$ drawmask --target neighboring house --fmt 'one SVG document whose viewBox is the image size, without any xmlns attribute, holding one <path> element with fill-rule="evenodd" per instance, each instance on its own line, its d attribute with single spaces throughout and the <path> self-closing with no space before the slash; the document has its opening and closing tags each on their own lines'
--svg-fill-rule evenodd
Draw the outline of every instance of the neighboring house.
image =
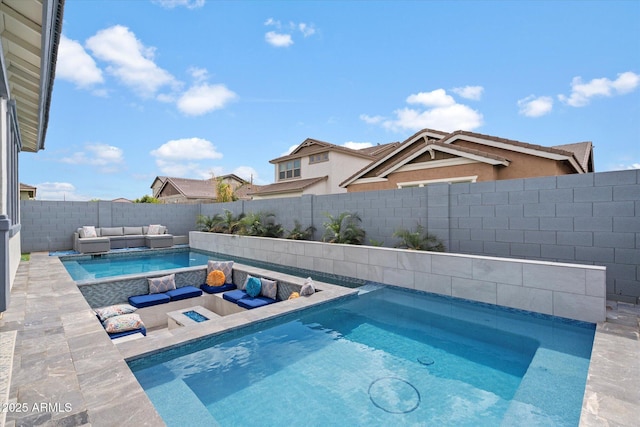
<svg viewBox="0 0 640 427">
<path fill-rule="evenodd" d="M 184 204 L 201 203 L 208 203 L 215 202 L 217 197 L 216 188 L 216 183 L 217 179 L 221 179 L 226 183 L 230 185 L 238 199 L 246 199 L 248 188 L 255 188 L 251 184 L 239 177 L 233 174 L 229 174 L 214 178 L 201 180 L 182 178 L 158 176 L 154 180 L 151 186 L 153 190 L 153 196 L 163 203 L 180 203 Z"/>
<path fill-rule="evenodd" d="M 465 131 L 457 131 L 449 133 L 425 129 L 413 135 L 387 155 L 365 166 L 343 181 L 340 186 L 350 192 L 380 190 L 415 187 L 441 182 L 455 183 L 460 182 L 474 182 L 585 173 L 594 172 L 593 147 L 591 142 L 585 142 L 548 147 Z"/>
<path fill-rule="evenodd" d="M 293 197 L 308 194 L 321 195 L 347 192 L 339 184 L 354 172 L 378 159 L 384 157 L 400 144 L 399 142 L 370 147 L 365 149 L 356 150 L 313 139 L 308 138 L 286 156 L 279 157 L 270 161 L 275 167 L 275 183 L 263 186 L 249 193 L 254 199 L 261 199 L 285 197 Z"/>
<path fill-rule="evenodd" d="M 133 203 L 133 201 L 125 198 L 117 198 L 112 200 L 111 201 L 111 202 L 128 203 Z"/>
<path fill-rule="evenodd" d="M 0 130 L 0 215 L 0 313 L 5 312 L 9 304 L 11 288 L 21 259 L 18 152 L 36 152 L 44 148 L 58 48 L 61 32 L 64 0 L 44 0 L 32 1 L 0 0 Z"/>
<path fill-rule="evenodd" d="M 20 200 L 34 200 L 36 197 L 37 188 L 35 187 L 21 183 L 19 184 Z"/>
</svg>

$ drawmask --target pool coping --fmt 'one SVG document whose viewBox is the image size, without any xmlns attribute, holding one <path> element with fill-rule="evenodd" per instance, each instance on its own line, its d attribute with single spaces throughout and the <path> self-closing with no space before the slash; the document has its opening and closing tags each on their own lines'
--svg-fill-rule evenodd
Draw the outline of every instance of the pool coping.
<svg viewBox="0 0 640 427">
<path fill-rule="evenodd" d="M 6 412 L 6 426 L 43 424 L 68 426 L 90 424 L 94 426 L 131 425 L 165 425 L 126 363 L 124 353 L 141 354 L 129 349 L 154 336 L 115 345 L 107 336 L 89 306 L 57 257 L 51 257 L 46 253 L 31 253 L 31 261 L 21 261 L 11 294 L 11 303 L 0 322 L 0 333 L 16 331 L 12 374 L 10 378 L 0 378 L 0 381 L 10 382 L 9 404 L 26 404 L 29 408 L 42 403 L 70 403 L 70 410 L 55 410 L 56 406 L 49 406 L 46 411 Z M 597 326 L 580 422 L 580 426 L 634 425 L 640 413 L 640 344 L 638 327 L 601 322 Z M 299 298 L 300 303 L 284 302 L 302 309 L 305 301 Z M 157 351 L 158 345 L 148 345 L 149 351 Z"/>
</svg>

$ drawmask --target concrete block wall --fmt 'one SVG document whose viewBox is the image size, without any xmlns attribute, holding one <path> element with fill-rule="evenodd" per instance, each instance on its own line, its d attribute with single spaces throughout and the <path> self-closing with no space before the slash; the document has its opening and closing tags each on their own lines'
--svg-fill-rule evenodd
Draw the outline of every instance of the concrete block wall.
<svg viewBox="0 0 640 427">
<path fill-rule="evenodd" d="M 159 223 L 167 226 L 173 235 L 187 235 L 190 230 L 195 230 L 195 219 L 200 209 L 200 205 L 165 204 L 135 204 L 112 202 L 77 202 L 55 201 L 41 201 L 23 200 L 21 204 L 21 240 L 22 252 L 69 250 L 73 247 L 72 237 L 77 228 L 86 225 L 93 225 L 101 227 L 122 226 L 138 226 Z"/>
<path fill-rule="evenodd" d="M 191 232 L 190 237 L 190 247 L 202 250 L 222 252 L 229 255 L 344 276 L 357 277 L 365 280 L 530 311 L 594 323 L 605 320 L 605 271 L 603 267 L 467 255 L 426 252 L 389 248 L 335 244 L 306 241 L 293 241 L 244 236 L 233 236 L 213 233 Z"/>
<path fill-rule="evenodd" d="M 607 270 L 607 294 L 610 299 L 635 303 L 640 295 L 640 170 L 630 170 L 590 174 L 451 185 L 449 189 L 451 241 L 448 248 L 450 252 L 465 253 L 606 266 Z"/>
<path fill-rule="evenodd" d="M 195 221 L 198 214 L 210 216 L 229 210 L 234 214 L 264 211 L 273 212 L 286 230 L 292 229 L 296 218 L 304 228 L 312 224 L 316 229 L 315 240 L 321 240 L 328 213 L 334 216 L 346 211 L 358 212 L 367 235 L 364 243 L 382 242 L 382 246 L 393 247 L 399 242 L 392 234 L 399 228 L 413 230 L 418 222 L 444 241 L 448 252 L 606 266 L 607 270 L 607 295 L 609 299 L 637 303 L 640 296 L 640 169 L 600 173 L 474 183 L 436 184 L 421 188 L 274 199 L 193 205 L 126 204 L 106 202 L 59 202 L 21 201 L 22 245 L 24 252 L 68 249 L 72 248 L 71 235 L 77 227 L 94 223 L 101 226 L 136 225 L 157 222 L 167 224 L 172 234 L 183 234 L 196 229 Z"/>
</svg>

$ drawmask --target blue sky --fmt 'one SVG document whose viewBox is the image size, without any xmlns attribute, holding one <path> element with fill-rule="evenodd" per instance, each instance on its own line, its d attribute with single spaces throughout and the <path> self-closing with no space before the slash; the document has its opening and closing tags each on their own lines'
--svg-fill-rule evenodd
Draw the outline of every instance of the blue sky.
<svg viewBox="0 0 640 427">
<path fill-rule="evenodd" d="M 141 0 L 131 1 L 67 0 L 46 142 L 44 152 L 20 154 L 20 182 L 37 186 L 39 200 L 135 199 L 151 192 L 150 185 L 158 174 L 199 179 L 233 173 L 262 185 L 274 182 L 274 166 L 269 163 L 309 137 L 351 147 L 404 140 L 421 128 L 451 131 L 461 129 L 546 146 L 585 141 L 594 142 L 596 172 L 640 167 L 640 2 L 636 1 L 347 1 L 259 1 Z"/>
</svg>

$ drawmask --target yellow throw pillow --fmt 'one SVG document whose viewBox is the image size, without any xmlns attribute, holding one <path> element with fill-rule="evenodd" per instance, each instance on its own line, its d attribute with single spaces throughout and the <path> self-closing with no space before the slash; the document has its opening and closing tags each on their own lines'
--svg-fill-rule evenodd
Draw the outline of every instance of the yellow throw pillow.
<svg viewBox="0 0 640 427">
<path fill-rule="evenodd" d="M 208 275 L 206 281 L 207 285 L 212 286 L 220 286 L 224 285 L 225 281 L 225 274 L 220 270 L 212 270 Z"/>
<path fill-rule="evenodd" d="M 288 299 L 290 300 L 293 299 L 300 297 L 299 293 L 297 292 L 292 292 L 289 297 Z"/>
</svg>

